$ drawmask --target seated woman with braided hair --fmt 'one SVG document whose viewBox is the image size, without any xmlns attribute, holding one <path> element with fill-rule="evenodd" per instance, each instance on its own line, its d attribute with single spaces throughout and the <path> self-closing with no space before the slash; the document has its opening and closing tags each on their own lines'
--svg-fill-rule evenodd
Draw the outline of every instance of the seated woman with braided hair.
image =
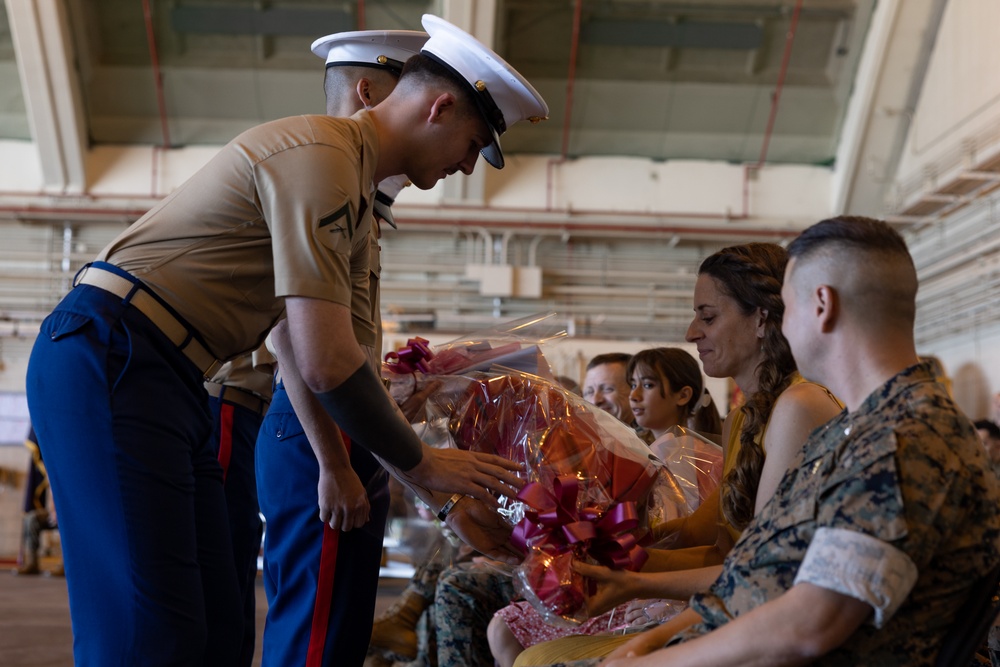
<svg viewBox="0 0 1000 667">
<path fill-rule="evenodd" d="M 715 495 L 705 500 L 694 513 L 673 523 L 676 536 L 671 549 L 651 549 L 649 560 L 641 572 L 618 571 L 577 561 L 575 570 L 597 582 L 597 593 L 588 599 L 588 610 L 594 616 L 629 600 L 662 598 L 682 600 L 708 588 L 721 572 L 721 563 L 752 518 L 770 499 L 789 464 L 812 431 L 840 412 L 842 404 L 822 386 L 804 380 L 798 373 L 788 343 L 780 331 L 785 308 L 780 295 L 787 258 L 786 250 L 775 244 L 753 243 L 725 248 L 702 261 L 694 291 L 694 318 L 685 337 L 696 345 L 705 373 L 711 377 L 731 377 L 746 399 L 743 405 L 728 415 L 723 426 L 723 480 Z M 636 634 L 607 636 L 573 636 L 539 644 L 519 654 L 513 666 L 526 667 L 606 655 Z"/>
</svg>

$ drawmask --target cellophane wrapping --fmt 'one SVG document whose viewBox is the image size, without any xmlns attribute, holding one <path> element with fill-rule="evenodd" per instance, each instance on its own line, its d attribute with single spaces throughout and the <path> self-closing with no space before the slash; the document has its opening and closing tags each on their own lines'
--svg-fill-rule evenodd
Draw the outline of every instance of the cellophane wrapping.
<svg viewBox="0 0 1000 667">
<path fill-rule="evenodd" d="M 516 498 L 500 497 L 501 513 L 513 527 L 512 541 L 526 556 L 513 573 L 517 588 L 548 621 L 555 623 L 578 623 L 587 619 L 585 580 L 571 569 L 576 558 L 616 568 L 639 569 L 645 560 L 643 544 L 651 541 L 658 525 L 690 513 L 681 488 L 665 464 L 654 456 L 633 429 L 554 382 L 538 344 L 532 341 L 503 341 L 499 345 L 478 337 L 469 344 L 453 343 L 446 349 L 461 350 L 467 364 L 441 362 L 436 350 L 424 355 L 424 369 L 413 369 L 407 392 L 434 380 L 441 384 L 429 398 L 413 426 L 427 443 L 496 454 L 521 464 L 526 485 Z M 383 374 L 394 382 L 401 374 L 398 369 L 386 369 Z M 503 366 L 512 359 L 519 360 L 519 369 Z"/>
<path fill-rule="evenodd" d="M 707 498 L 713 493 L 720 483 L 723 471 L 723 455 L 721 447 L 695 431 L 681 426 L 673 426 L 650 444 L 650 451 L 658 458 L 666 464 L 682 489 L 689 507 L 693 511 Z"/>
</svg>

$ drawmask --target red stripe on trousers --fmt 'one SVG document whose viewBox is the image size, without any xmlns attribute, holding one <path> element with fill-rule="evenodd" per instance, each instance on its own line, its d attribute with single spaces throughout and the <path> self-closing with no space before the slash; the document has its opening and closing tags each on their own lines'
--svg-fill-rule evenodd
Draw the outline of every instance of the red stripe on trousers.
<svg viewBox="0 0 1000 667">
<path fill-rule="evenodd" d="M 321 667 L 327 638 L 333 593 L 340 531 L 333 529 L 326 523 L 323 529 L 323 541 L 321 551 L 317 588 L 306 660 L 306 667 Z M 349 455 L 351 445 L 349 437 L 342 432 L 346 449 Z"/>
<path fill-rule="evenodd" d="M 234 406 L 220 401 L 220 438 L 218 455 L 218 459 L 223 471 L 223 482 L 225 482 L 232 453 L 232 437 L 234 413 Z"/>
</svg>

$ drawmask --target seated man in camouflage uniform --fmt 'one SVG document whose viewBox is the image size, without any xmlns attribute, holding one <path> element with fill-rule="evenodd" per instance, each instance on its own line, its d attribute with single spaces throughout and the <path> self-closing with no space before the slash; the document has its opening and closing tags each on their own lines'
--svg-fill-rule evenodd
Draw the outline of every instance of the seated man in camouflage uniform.
<svg viewBox="0 0 1000 667">
<path fill-rule="evenodd" d="M 848 407 L 843 413 L 813 433 L 768 504 L 752 522 L 725 561 L 723 573 L 708 592 L 693 596 L 690 608 L 670 622 L 640 635 L 611 654 L 604 666 L 709 664 L 715 666 L 757 664 L 886 665 L 932 665 L 956 612 L 984 574 L 997 562 L 1000 551 L 1000 492 L 971 422 L 961 413 L 925 363 L 918 363 L 913 336 L 917 276 L 903 238 L 885 223 L 863 218 L 839 218 L 815 224 L 790 245 L 783 295 L 786 306 L 783 327 L 803 376 L 828 386 Z"/>
</svg>

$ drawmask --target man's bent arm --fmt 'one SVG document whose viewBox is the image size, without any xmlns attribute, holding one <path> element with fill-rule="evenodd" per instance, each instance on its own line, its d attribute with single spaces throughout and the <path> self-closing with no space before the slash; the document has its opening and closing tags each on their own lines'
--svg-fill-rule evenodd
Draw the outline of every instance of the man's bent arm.
<svg viewBox="0 0 1000 667">
<path fill-rule="evenodd" d="M 729 622 L 706 635 L 635 659 L 625 658 L 607 661 L 603 667 L 642 667 L 667 664 L 671 667 L 754 667 L 781 667 L 809 664 L 844 643 L 872 614 L 872 607 L 857 599 L 809 583 L 799 583 L 781 596 Z"/>
<path fill-rule="evenodd" d="M 519 469 L 516 464 L 497 456 L 452 449 L 432 449 L 420 441 L 367 362 L 367 358 L 354 338 L 349 309 L 342 305 L 322 300 L 289 296 L 286 300 L 287 319 L 294 359 L 305 383 L 339 427 L 358 443 L 396 468 L 413 485 L 423 486 L 432 491 L 457 492 L 469 495 L 490 504 L 497 504 L 490 491 L 513 497 L 522 484 L 513 471 Z"/>
<path fill-rule="evenodd" d="M 314 394 L 309 390 L 299 372 L 291 345 L 290 335 L 286 324 L 282 323 L 275 328 L 272 338 L 282 363 L 282 378 L 293 407 L 318 458 L 332 466 L 348 466 L 347 474 L 353 474 L 336 425 Z M 500 558 L 509 558 L 513 553 L 507 543 L 511 528 L 488 506 L 473 498 L 464 498 L 448 516 L 448 522 L 465 541 L 481 552 Z M 409 477 L 387 461 L 375 455 L 385 468 L 413 491 L 436 512 L 451 499 L 451 492 L 433 491 L 420 484 L 411 483 Z M 399 412 L 398 406 L 388 398 L 392 412 Z M 337 435 L 336 441 L 322 434 Z M 328 447 L 319 443 L 328 443 Z"/>
<path fill-rule="evenodd" d="M 408 470 L 419 463 L 423 455 L 423 446 L 411 427 L 398 417 L 398 413 L 355 338 L 349 309 L 342 305 L 316 299 L 289 297 L 286 301 L 289 334 L 295 361 L 304 382 L 342 429 L 370 451 L 403 470 Z"/>
<path fill-rule="evenodd" d="M 349 454 L 341 437 L 340 430 L 303 382 L 294 359 L 285 321 L 276 325 L 270 337 L 278 359 L 279 369 L 286 392 L 319 466 L 320 474 L 317 489 L 319 518 L 334 529 L 347 530 L 363 526 L 368 521 L 370 514 L 370 504 L 363 484 L 351 466 Z"/>
</svg>

